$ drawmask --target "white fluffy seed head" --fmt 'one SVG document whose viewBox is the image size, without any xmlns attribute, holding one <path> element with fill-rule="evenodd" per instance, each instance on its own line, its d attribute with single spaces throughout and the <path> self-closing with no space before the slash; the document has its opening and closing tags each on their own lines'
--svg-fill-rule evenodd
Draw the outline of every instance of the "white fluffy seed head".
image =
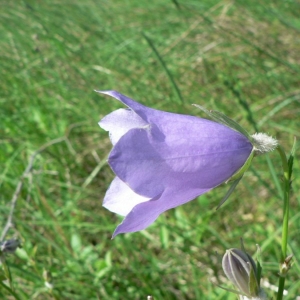
<svg viewBox="0 0 300 300">
<path fill-rule="evenodd" d="M 253 144 L 254 146 L 254 150 L 257 155 L 263 154 L 274 150 L 278 145 L 278 141 L 270 136 L 266 135 L 268 134 L 260 133 L 256 133 L 252 135 L 251 134 Z"/>
</svg>

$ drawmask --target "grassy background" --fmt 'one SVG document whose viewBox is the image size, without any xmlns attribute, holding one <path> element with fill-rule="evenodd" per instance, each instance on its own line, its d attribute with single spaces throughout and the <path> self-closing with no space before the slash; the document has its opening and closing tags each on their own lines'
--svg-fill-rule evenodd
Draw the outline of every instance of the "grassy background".
<svg viewBox="0 0 300 300">
<path fill-rule="evenodd" d="M 149 228 L 143 232 L 118 236 L 114 240 L 110 239 L 112 232 L 121 219 L 101 207 L 101 201 L 113 175 L 105 162 L 111 147 L 107 134 L 96 125 L 102 116 L 121 106 L 118 102 L 96 94 L 93 89 L 115 89 L 149 106 L 174 112 L 201 115 L 191 104 L 195 103 L 221 111 L 237 121 L 251 133 L 258 130 L 276 136 L 288 153 L 295 135 L 299 137 L 300 103 L 300 26 L 298 1 L 263 1 L 166 0 L 144 1 L 137 0 L 117 1 L 92 0 L 80 1 L 3 1 L 1 6 L 0 43 L 1 75 L 0 124 L 0 213 L 3 229 L 10 210 L 10 204 L 21 176 L 35 151 L 42 150 L 35 158 L 32 170 L 26 177 L 14 213 L 14 226 L 5 238 L 18 237 L 24 246 L 6 260 L 11 270 L 16 296 L 22 299 L 145 299 L 150 293 L 156 299 L 237 299 L 234 295 L 221 290 L 215 284 L 231 287 L 223 275 L 220 260 L 226 248 L 239 247 L 239 238 L 243 238 L 249 253 L 254 254 L 257 243 L 261 246 L 265 280 L 276 286 L 280 248 L 280 235 L 282 208 L 280 181 L 281 171 L 277 153 L 257 158 L 226 205 L 219 211 L 214 210 L 228 187 L 221 187 L 183 206 L 165 213 Z M 296 299 L 300 294 L 300 226 L 299 161 L 295 160 L 289 246 L 296 259 L 286 283 L 289 293 L 284 299 Z M 0 292 L 1 299 L 15 299 L 2 285 Z M 269 297 L 275 296 L 273 291 L 267 288 Z"/>
</svg>

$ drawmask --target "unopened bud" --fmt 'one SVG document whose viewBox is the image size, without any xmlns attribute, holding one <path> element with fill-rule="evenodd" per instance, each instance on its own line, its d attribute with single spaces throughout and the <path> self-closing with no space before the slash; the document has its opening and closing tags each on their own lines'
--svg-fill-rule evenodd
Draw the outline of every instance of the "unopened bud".
<svg viewBox="0 0 300 300">
<path fill-rule="evenodd" d="M 281 263 L 280 270 L 280 276 L 285 277 L 286 275 L 286 274 L 291 267 L 293 255 L 292 254 L 288 256 L 287 256 L 282 264 Z"/>
<path fill-rule="evenodd" d="M 16 239 L 10 239 L 8 240 L 7 240 L 0 242 L 0 252 L 5 254 L 8 253 L 14 253 L 19 246 L 20 246 L 20 242 Z"/>
<path fill-rule="evenodd" d="M 226 251 L 225 255 L 223 256 L 222 265 L 224 272 L 227 277 L 234 285 L 237 288 L 240 295 L 245 296 L 250 299 L 265 299 L 260 297 L 263 294 L 260 290 L 258 281 L 257 276 L 257 272 L 256 265 L 250 255 L 243 251 L 235 248 L 233 248 Z"/>
</svg>

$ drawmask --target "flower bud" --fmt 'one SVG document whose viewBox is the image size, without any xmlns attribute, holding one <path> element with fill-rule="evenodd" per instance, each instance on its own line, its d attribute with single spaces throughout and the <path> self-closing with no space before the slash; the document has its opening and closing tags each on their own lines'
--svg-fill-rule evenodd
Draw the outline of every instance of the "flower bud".
<svg viewBox="0 0 300 300">
<path fill-rule="evenodd" d="M 280 265 L 280 271 L 279 275 L 282 277 L 285 277 L 290 268 L 291 268 L 293 255 L 291 255 L 293 254 L 289 255 L 285 258 L 284 262 Z"/>
<path fill-rule="evenodd" d="M 0 253 L 5 253 L 3 254 L 10 253 L 14 253 L 19 246 L 20 246 L 20 242 L 16 239 L 11 239 L 7 240 L 0 242 Z"/>
<path fill-rule="evenodd" d="M 222 265 L 224 272 L 227 277 L 234 285 L 238 290 L 240 294 L 250 298 L 259 298 L 259 286 L 257 278 L 257 274 L 256 265 L 252 258 L 245 252 L 235 248 L 233 248 L 226 251 L 225 255 L 223 256 Z"/>
</svg>

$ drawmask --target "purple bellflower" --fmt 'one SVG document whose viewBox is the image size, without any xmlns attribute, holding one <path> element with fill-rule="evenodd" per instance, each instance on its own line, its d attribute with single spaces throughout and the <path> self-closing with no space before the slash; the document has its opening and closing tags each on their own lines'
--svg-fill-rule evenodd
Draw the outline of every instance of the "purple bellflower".
<svg viewBox="0 0 300 300">
<path fill-rule="evenodd" d="M 128 107 L 127 109 L 119 109 L 104 117 L 99 123 L 104 130 L 108 131 L 113 147 L 109 155 L 108 162 L 116 176 L 112 182 L 104 198 L 103 206 L 109 210 L 125 217 L 123 221 L 115 230 L 113 237 L 121 233 L 134 232 L 144 229 L 154 222 L 161 213 L 190 201 L 229 180 L 240 171 L 247 161 L 251 157 L 256 146 L 261 144 L 261 137 L 254 139 L 228 126 L 213 121 L 192 116 L 170 113 L 149 108 L 115 91 L 96 91 L 111 96 L 120 101 Z M 242 175 L 238 175 L 238 182 Z M 261 152 L 265 152 L 264 148 Z"/>
</svg>

